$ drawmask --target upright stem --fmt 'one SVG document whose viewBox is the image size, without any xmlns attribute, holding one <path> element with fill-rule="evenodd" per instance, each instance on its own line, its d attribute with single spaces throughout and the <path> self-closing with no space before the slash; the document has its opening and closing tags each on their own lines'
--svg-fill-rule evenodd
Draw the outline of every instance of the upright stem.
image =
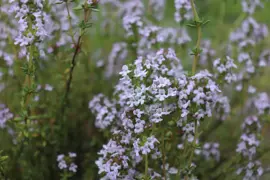
<svg viewBox="0 0 270 180">
<path fill-rule="evenodd" d="M 165 140 L 164 135 L 165 137 L 164 132 L 164 131 L 163 129 L 162 136 L 162 154 L 163 168 L 163 175 L 165 180 L 167 180 L 166 173 L 166 169 L 165 164 L 166 166 L 165 162 L 166 164 L 165 157 Z"/>
<path fill-rule="evenodd" d="M 73 44 L 76 45 L 76 40 L 75 42 L 74 34 L 72 29 L 72 25 L 70 12 L 68 2 L 67 0 L 65 3 L 68 15 L 68 20 L 70 28 L 69 26 L 69 32 L 72 39 Z"/>
<path fill-rule="evenodd" d="M 196 52 L 194 55 L 194 58 L 192 68 L 192 75 L 195 75 L 196 71 L 197 63 L 200 53 L 200 49 L 201 37 L 201 24 L 200 19 L 196 10 L 195 5 L 193 0 L 190 0 L 194 17 L 194 23 L 196 24 L 197 32 Z M 198 123 L 196 119 L 195 121 L 194 138 L 192 144 L 192 149 L 189 161 L 189 166 L 191 165 L 194 154 L 195 149 L 194 148 L 196 145 L 196 141 L 198 134 Z"/>
<path fill-rule="evenodd" d="M 194 58 L 192 68 L 192 74 L 193 76 L 196 72 L 197 62 L 200 54 L 199 50 L 201 41 L 201 24 L 200 19 L 196 10 L 196 8 L 193 0 L 190 0 L 191 6 L 192 6 L 192 10 L 194 18 L 194 23 L 196 24 L 197 32 L 197 37 L 196 50 L 197 52 L 194 56 Z"/>
<path fill-rule="evenodd" d="M 192 66 L 192 75 L 195 75 L 197 66 L 197 63 L 200 55 L 200 51 L 201 35 L 202 35 L 201 28 L 202 23 L 200 19 L 196 10 L 195 5 L 193 0 L 190 0 L 190 1 L 192 8 L 194 18 L 194 22 L 196 26 L 197 30 L 197 40 L 195 49 L 194 58 Z M 194 138 L 192 143 L 192 147 L 190 157 L 188 163 L 188 167 L 190 167 L 193 159 L 195 150 L 196 142 L 198 135 L 198 123 L 196 119 L 195 121 L 194 134 Z M 188 176 L 185 176 L 185 179 L 188 179 Z"/>
<path fill-rule="evenodd" d="M 198 125 L 196 120 L 195 122 L 195 128 L 194 126 L 195 130 L 194 128 L 195 133 L 194 138 L 192 144 L 192 148 L 191 155 L 189 160 L 188 167 L 192 166 L 191 165 L 194 154 L 196 143 L 198 132 L 197 128 L 198 130 Z"/>
<path fill-rule="evenodd" d="M 32 73 L 33 69 L 33 53 L 32 44 L 29 48 L 29 57 L 28 68 L 30 69 L 31 73 L 32 74 L 33 72 Z M 26 76 L 26 83 L 29 89 L 30 87 L 31 89 L 32 83 L 32 77 L 33 75 L 28 74 Z M 24 100 L 25 104 L 24 102 L 24 108 L 26 108 L 29 102 L 31 97 L 31 93 L 27 93 L 26 97 L 23 98 L 25 98 Z"/>
<path fill-rule="evenodd" d="M 196 49 L 199 50 L 201 41 L 201 25 L 197 25 L 197 38 Z M 196 72 L 197 63 L 199 58 L 199 54 L 200 56 L 199 52 L 198 54 L 195 54 L 194 57 L 192 68 L 192 74 L 193 76 Z"/>
<path fill-rule="evenodd" d="M 190 0 L 190 1 L 192 7 L 192 11 L 194 16 L 194 20 L 197 21 L 199 21 L 200 20 L 198 14 L 196 10 L 194 1 L 192 0 Z"/>
<path fill-rule="evenodd" d="M 76 58 L 78 54 L 80 48 L 81 38 L 82 37 L 81 34 L 78 38 L 76 45 L 76 48 L 72 58 L 71 65 L 69 73 L 69 75 L 68 79 L 66 83 L 66 90 L 64 96 L 62 108 L 61 110 L 63 116 L 64 115 L 66 103 L 67 100 L 68 102 L 68 96 L 70 91 L 72 79 L 73 79 L 73 72 L 76 65 Z"/>
<path fill-rule="evenodd" d="M 146 153 L 145 158 L 145 180 L 148 180 L 148 156 Z"/>
</svg>

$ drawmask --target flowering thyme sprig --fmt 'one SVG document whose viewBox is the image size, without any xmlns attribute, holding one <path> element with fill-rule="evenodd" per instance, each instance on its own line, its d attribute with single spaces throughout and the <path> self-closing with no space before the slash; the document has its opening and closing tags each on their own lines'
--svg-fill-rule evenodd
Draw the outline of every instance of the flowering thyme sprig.
<svg viewBox="0 0 270 180">
<path fill-rule="evenodd" d="M 192 65 L 192 75 L 195 75 L 198 61 L 200 54 L 202 51 L 202 49 L 200 47 L 201 43 L 202 27 L 202 25 L 206 24 L 209 21 L 202 21 L 199 17 L 193 0 L 190 0 L 190 2 L 192 9 L 193 14 L 194 18 L 193 23 L 188 26 L 195 27 L 196 27 L 197 31 L 197 40 L 195 49 L 192 50 L 192 54 L 190 55 L 194 55 L 194 59 Z M 190 167 L 192 163 L 192 161 L 194 154 L 195 149 L 197 145 L 196 140 L 197 142 L 198 134 L 198 123 L 199 122 L 195 121 L 194 126 L 194 138 L 192 144 L 192 148 L 188 162 L 188 167 Z"/>
<path fill-rule="evenodd" d="M 69 152 L 68 155 L 61 154 L 57 156 L 57 160 L 59 169 L 62 171 L 61 176 L 61 180 L 67 180 L 74 175 L 77 171 L 78 166 L 75 164 L 74 160 L 77 156 L 77 154 L 73 152 Z"/>
<path fill-rule="evenodd" d="M 14 4 L 13 9 L 21 9 L 16 13 L 16 18 L 18 18 L 18 22 L 20 25 L 19 33 L 15 40 L 14 44 L 18 44 L 23 48 L 27 49 L 27 62 L 21 68 L 26 75 L 23 89 L 22 94 L 22 99 L 20 103 L 22 108 L 20 120 L 23 120 L 23 126 L 17 126 L 20 128 L 20 132 L 19 137 L 23 138 L 29 138 L 28 125 L 30 124 L 31 106 L 30 104 L 32 99 L 32 95 L 37 92 L 36 91 L 37 86 L 35 82 L 36 68 L 35 64 L 37 59 L 40 57 L 39 52 L 37 48 L 37 44 L 43 40 L 47 35 L 47 33 L 44 27 L 45 27 L 43 20 L 44 20 L 43 11 L 44 6 L 46 5 L 45 2 L 27 2 L 17 3 L 13 2 Z"/>
</svg>

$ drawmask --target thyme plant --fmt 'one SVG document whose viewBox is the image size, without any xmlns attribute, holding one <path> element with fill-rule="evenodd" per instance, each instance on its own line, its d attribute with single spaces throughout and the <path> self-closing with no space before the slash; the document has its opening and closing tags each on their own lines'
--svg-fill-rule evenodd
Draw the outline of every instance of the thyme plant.
<svg viewBox="0 0 270 180">
<path fill-rule="evenodd" d="M 150 180 L 241 179 L 246 180 L 269 179 L 269 139 L 270 102 L 268 81 L 270 60 L 268 21 L 270 4 L 265 0 L 218 1 L 214 0 L 201 1 L 193 0 L 84 0 L 0 0 L 0 179 L 11 180 L 47 179 L 58 180 L 76 179 L 129 180 L 137 179 Z"/>
</svg>

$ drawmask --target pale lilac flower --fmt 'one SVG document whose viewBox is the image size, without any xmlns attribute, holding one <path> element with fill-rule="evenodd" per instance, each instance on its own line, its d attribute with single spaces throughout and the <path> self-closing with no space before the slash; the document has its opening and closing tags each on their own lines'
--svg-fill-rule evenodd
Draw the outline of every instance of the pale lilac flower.
<svg viewBox="0 0 270 180">
<path fill-rule="evenodd" d="M 176 22 L 180 22 L 184 20 L 190 20 L 192 18 L 192 14 L 191 5 L 189 0 L 174 0 L 175 7 L 176 11 L 174 15 L 175 20 Z M 184 12 L 186 13 L 183 13 Z"/>
<path fill-rule="evenodd" d="M 78 172 L 77 171 L 77 167 L 79 166 L 75 165 L 77 164 L 71 163 L 69 167 L 69 171 L 70 171 L 74 173 Z"/>
<path fill-rule="evenodd" d="M 166 0 L 150 0 L 149 2 L 149 6 L 151 9 L 151 13 L 153 16 L 155 18 L 160 21 L 161 20 L 162 20 L 164 16 L 164 12 L 166 5 Z"/>
<path fill-rule="evenodd" d="M 6 122 L 14 117 L 13 116 L 13 115 L 8 108 L 6 108 L 4 104 L 0 104 L 0 128 L 2 128 L 2 129 L 6 127 Z"/>
</svg>

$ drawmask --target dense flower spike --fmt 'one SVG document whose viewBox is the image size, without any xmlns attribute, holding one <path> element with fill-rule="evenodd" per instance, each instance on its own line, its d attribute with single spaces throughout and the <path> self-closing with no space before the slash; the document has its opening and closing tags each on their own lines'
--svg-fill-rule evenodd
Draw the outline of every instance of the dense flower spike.
<svg viewBox="0 0 270 180">
<path fill-rule="evenodd" d="M 237 170 L 237 174 L 244 174 L 244 179 L 255 178 L 259 177 L 261 176 L 263 172 L 263 168 L 261 167 L 261 163 L 258 161 L 253 161 L 256 160 L 256 153 L 258 148 L 261 143 L 261 138 L 260 134 L 262 130 L 262 126 L 260 120 L 261 118 L 262 120 L 263 115 L 267 115 L 269 113 L 268 111 L 270 103 L 268 95 L 265 93 L 259 93 L 258 96 L 253 99 L 253 107 L 251 108 L 255 107 L 256 111 L 256 115 L 252 115 L 247 117 L 244 122 L 243 121 L 242 128 L 243 134 L 241 135 L 241 139 L 237 147 L 236 151 L 249 160 L 248 165 L 247 163 L 246 167 L 241 167 Z"/>
</svg>

